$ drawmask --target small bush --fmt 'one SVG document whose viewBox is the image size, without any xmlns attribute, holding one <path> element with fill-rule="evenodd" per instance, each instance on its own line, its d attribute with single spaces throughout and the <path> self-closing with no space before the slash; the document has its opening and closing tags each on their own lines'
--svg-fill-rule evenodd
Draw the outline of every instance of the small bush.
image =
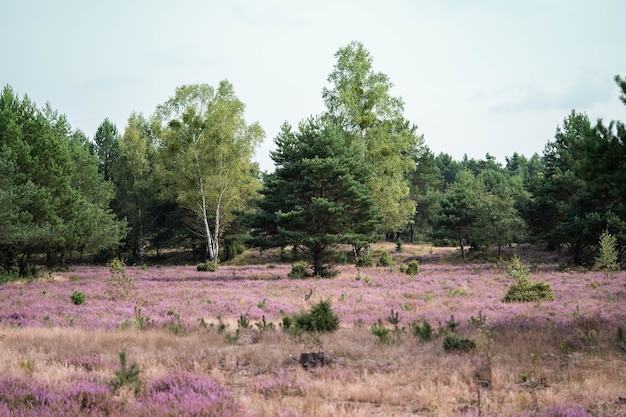
<svg viewBox="0 0 626 417">
<path fill-rule="evenodd" d="M 355 264 L 357 267 L 361 267 L 365 268 L 374 266 L 374 262 L 373 257 L 369 254 L 362 254 L 356 258 Z"/>
<path fill-rule="evenodd" d="M 507 268 L 507 275 L 511 278 L 516 280 L 525 279 L 529 278 L 530 274 L 530 269 L 525 265 L 521 261 L 521 260 L 517 254 L 515 254 L 512 259 L 511 264 Z"/>
<path fill-rule="evenodd" d="M 120 369 L 114 372 L 115 377 L 110 381 L 110 385 L 115 393 L 122 387 L 126 385 L 133 387 L 135 394 L 140 391 L 139 369 L 136 363 L 134 361 L 128 368 L 127 365 L 126 354 L 125 350 L 119 351 L 120 365 Z"/>
<path fill-rule="evenodd" d="M 389 336 L 390 330 L 386 328 L 382 322 L 382 321 L 379 317 L 378 321 L 373 324 L 371 328 L 371 333 L 378 338 L 378 342 L 382 344 L 385 344 L 389 342 Z"/>
<path fill-rule="evenodd" d="M 548 301 L 554 299 L 551 287 L 548 283 L 542 282 L 533 282 L 525 279 L 518 279 L 516 283 L 510 286 L 503 299 L 504 302 L 521 302 L 544 301 Z"/>
<path fill-rule="evenodd" d="M 467 338 L 464 338 L 455 333 L 451 333 L 446 336 L 443 341 L 443 347 L 446 352 L 451 353 L 468 352 L 472 350 L 476 347 L 476 343 L 472 340 Z"/>
<path fill-rule="evenodd" d="M 211 262 L 205 262 L 197 265 L 197 271 L 206 272 L 215 272 L 216 270 L 216 268 L 215 263 Z"/>
<path fill-rule="evenodd" d="M 288 275 L 290 278 L 299 279 L 305 278 L 311 276 L 309 264 L 303 261 L 299 261 L 292 264 L 292 268 Z"/>
<path fill-rule="evenodd" d="M 617 242 L 617 238 L 605 230 L 600 237 L 598 255 L 595 261 L 595 267 L 606 272 L 607 279 L 612 272 L 619 271 L 620 267 L 619 262 L 619 254 Z"/>
<path fill-rule="evenodd" d="M 71 301 L 76 305 L 80 305 L 84 303 L 85 301 L 85 297 L 84 293 L 78 291 L 74 291 L 71 296 Z"/>
<path fill-rule="evenodd" d="M 396 252 L 401 253 L 404 251 L 403 244 L 403 240 L 399 238 L 399 239 L 396 240 Z"/>
<path fill-rule="evenodd" d="M 107 292 L 113 300 L 121 299 L 127 302 L 132 292 L 136 290 L 135 281 L 134 277 L 126 274 L 126 266 L 124 262 L 118 259 L 113 259 L 109 264 L 111 275 L 107 280 Z"/>
<path fill-rule="evenodd" d="M 294 316 L 293 321 L 294 326 L 304 331 L 331 332 L 336 331 L 339 327 L 339 318 L 332 310 L 330 301 L 324 300 L 313 306 L 310 312 L 303 312 Z M 285 327 L 285 320 L 283 317 L 283 327 Z"/>
<path fill-rule="evenodd" d="M 393 261 L 391 257 L 388 252 L 384 251 L 381 255 L 377 264 L 377 266 L 382 267 L 388 267 L 393 265 Z"/>
<path fill-rule="evenodd" d="M 417 337 L 420 341 L 425 342 L 432 340 L 434 331 L 432 327 L 428 321 L 423 320 L 421 325 L 414 321 L 410 323 L 410 327 L 415 337 Z"/>
<path fill-rule="evenodd" d="M 409 275 L 418 275 L 419 273 L 419 264 L 416 260 L 412 260 L 414 261 L 409 262 L 405 272 Z"/>
</svg>

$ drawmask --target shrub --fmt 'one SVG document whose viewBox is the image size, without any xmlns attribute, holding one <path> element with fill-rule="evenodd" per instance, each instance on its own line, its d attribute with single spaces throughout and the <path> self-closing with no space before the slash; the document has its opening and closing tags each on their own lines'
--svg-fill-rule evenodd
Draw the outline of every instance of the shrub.
<svg viewBox="0 0 626 417">
<path fill-rule="evenodd" d="M 373 324 L 371 328 L 371 333 L 378 338 L 379 343 L 384 344 L 389 342 L 389 336 L 390 330 L 386 328 L 382 322 L 382 321 L 379 317 L 378 321 Z"/>
<path fill-rule="evenodd" d="M 374 266 L 374 262 L 373 257 L 369 254 L 361 254 L 356 258 L 355 263 L 357 267 L 363 267 L 365 268 Z"/>
<path fill-rule="evenodd" d="M 84 293 L 80 292 L 75 290 L 72 294 L 71 297 L 71 301 L 76 305 L 80 305 L 84 303 L 85 301 L 85 297 Z"/>
<path fill-rule="evenodd" d="M 214 262 L 205 262 L 197 265 L 197 271 L 206 272 L 214 272 L 216 271 L 216 267 Z"/>
<path fill-rule="evenodd" d="M 443 347 L 446 352 L 451 353 L 458 352 L 468 352 L 472 350 L 476 347 L 476 343 L 472 340 L 467 338 L 464 338 L 455 333 L 450 333 L 444 338 L 443 343 Z"/>
<path fill-rule="evenodd" d="M 515 254 L 512 259 L 511 264 L 507 268 L 507 275 L 512 278 L 517 280 L 522 279 L 527 279 L 530 275 L 530 271 L 528 267 L 521 262 L 521 260 L 517 254 Z"/>
<path fill-rule="evenodd" d="M 136 288 L 134 283 L 135 279 L 134 277 L 126 274 L 126 266 L 124 262 L 118 259 L 113 259 L 109 264 L 111 275 L 107 280 L 107 291 L 113 300 L 122 299 L 126 302 L 130 295 Z"/>
<path fill-rule="evenodd" d="M 419 273 L 419 264 L 416 260 L 412 260 L 414 261 L 409 262 L 405 272 L 409 275 L 418 275 Z"/>
<path fill-rule="evenodd" d="M 403 252 L 404 248 L 403 247 L 403 240 L 399 238 L 396 241 L 396 252 L 400 253 Z"/>
<path fill-rule="evenodd" d="M 533 282 L 525 279 L 518 279 L 516 283 L 510 286 L 503 299 L 504 302 L 520 302 L 543 301 L 548 301 L 554 299 L 551 287 L 548 283 L 542 282 Z"/>
<path fill-rule="evenodd" d="M 310 267 L 307 263 L 303 261 L 299 261 L 292 264 L 292 268 L 288 275 L 290 278 L 299 279 L 305 278 L 310 276 Z"/>
<path fill-rule="evenodd" d="M 423 319 L 421 327 L 416 321 L 411 322 L 410 327 L 415 337 L 417 337 L 420 341 L 425 342 L 432 340 L 433 336 L 433 329 L 429 322 Z"/>
<path fill-rule="evenodd" d="M 393 262 L 391 257 L 388 252 L 384 251 L 381 255 L 377 264 L 377 266 L 385 267 L 392 266 Z"/>
<path fill-rule="evenodd" d="M 618 260 L 619 256 L 617 245 L 617 238 L 605 230 L 600 237 L 599 242 L 599 252 L 595 262 L 596 268 L 605 271 L 607 277 L 609 277 L 611 272 L 615 271 L 619 271 L 620 267 Z"/>
<path fill-rule="evenodd" d="M 125 350 L 119 351 L 120 363 L 120 369 L 114 372 L 115 377 L 109 382 L 114 392 L 117 392 L 122 386 L 129 385 L 133 388 L 135 393 L 138 393 L 140 390 L 139 369 L 136 363 L 134 362 L 127 368 L 126 354 Z"/>
<path fill-rule="evenodd" d="M 293 321 L 294 326 L 304 331 L 331 332 L 336 331 L 339 327 L 339 318 L 332 310 L 330 301 L 324 300 L 313 306 L 310 312 L 303 312 L 294 316 Z M 285 325 L 285 321 L 283 318 L 283 325 Z"/>
</svg>

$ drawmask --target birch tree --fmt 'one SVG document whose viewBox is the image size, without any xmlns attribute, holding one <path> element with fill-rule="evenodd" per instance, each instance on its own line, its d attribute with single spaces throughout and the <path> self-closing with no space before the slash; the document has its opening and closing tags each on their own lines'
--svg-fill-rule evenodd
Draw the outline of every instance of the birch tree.
<svg viewBox="0 0 626 417">
<path fill-rule="evenodd" d="M 328 77 L 329 86 L 323 89 L 322 95 L 326 105 L 328 116 L 343 129 L 355 156 L 364 164 L 371 173 L 367 184 L 374 199 L 374 203 L 383 217 L 380 231 L 393 233 L 412 222 L 415 211 L 415 203 L 410 197 L 410 189 L 407 179 L 416 166 L 410 155 L 423 145 L 423 137 L 416 132 L 417 128 L 403 117 L 404 104 L 401 98 L 393 96 L 391 92 L 393 85 L 386 74 L 373 70 L 373 58 L 360 42 L 352 42 L 336 52 L 337 63 Z"/>
<path fill-rule="evenodd" d="M 217 89 L 205 84 L 185 85 L 177 88 L 174 96 L 157 108 L 156 116 L 161 121 L 160 142 L 166 181 L 180 204 L 192 213 L 196 221 L 196 230 L 203 238 L 206 244 L 205 257 L 217 265 L 220 247 L 219 243 L 222 231 L 234 218 L 233 211 L 242 207 L 246 201 L 253 198 L 260 185 L 254 174 L 252 156 L 265 135 L 258 123 L 247 124 L 244 118 L 245 105 L 236 97 L 233 87 L 228 81 L 221 81 Z"/>
</svg>

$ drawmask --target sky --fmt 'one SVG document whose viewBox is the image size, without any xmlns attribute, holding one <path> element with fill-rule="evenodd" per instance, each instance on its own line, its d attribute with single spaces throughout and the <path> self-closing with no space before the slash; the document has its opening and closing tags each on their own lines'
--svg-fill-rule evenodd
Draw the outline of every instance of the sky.
<svg viewBox="0 0 626 417">
<path fill-rule="evenodd" d="M 66 115 L 70 124 L 92 138 L 105 117 L 111 120 L 122 134 L 132 111 L 149 116 L 183 84 L 205 83 L 216 87 L 222 79 L 231 82 L 239 99 L 246 105 L 246 122 L 258 122 L 267 134 L 255 157 L 264 172 L 275 169 L 269 155 L 281 125 L 286 121 L 295 126 L 302 120 L 325 111 L 321 93 L 336 62 L 335 53 L 353 41 L 360 41 L 371 54 L 375 71 L 385 73 L 393 84 L 392 95 L 401 97 L 405 104 L 404 116 L 415 125 L 434 154 L 445 153 L 460 161 L 464 155 L 481 160 L 488 152 L 502 163 L 515 152 L 528 156 L 541 153 L 572 110 L 586 113 L 593 123 L 598 119 L 626 121 L 626 108 L 619 100 L 619 91 L 613 79 L 615 75 L 626 76 L 626 0 L 537 0 L 515 1 L 487 0 L 308 0 L 180 0 L 118 0 L 96 1 L 72 0 L 0 0 L 0 84 L 28 97 L 41 107 L 46 103 Z"/>
</svg>

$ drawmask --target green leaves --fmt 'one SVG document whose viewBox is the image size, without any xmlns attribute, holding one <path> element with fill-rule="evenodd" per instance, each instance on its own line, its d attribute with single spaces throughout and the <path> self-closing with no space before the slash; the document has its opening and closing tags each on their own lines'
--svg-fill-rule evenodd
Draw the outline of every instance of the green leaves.
<svg viewBox="0 0 626 417">
<path fill-rule="evenodd" d="M 368 174 L 361 163 L 353 158 L 342 131 L 329 119 L 313 118 L 300 123 L 298 132 L 286 124 L 276 139 L 277 150 L 272 153 L 272 157 L 277 163 L 277 171 L 266 176 L 262 191 L 263 199 L 259 201 L 257 213 L 251 218 L 256 244 L 277 247 L 292 245 L 305 248 L 310 256 L 315 275 L 324 275 L 329 272 L 327 266 L 331 249 L 341 243 L 353 244 L 373 241 L 380 219 L 373 206 L 371 196 L 366 186 Z"/>
<path fill-rule="evenodd" d="M 17 255 L 47 252 L 106 248 L 117 245 L 124 232 L 123 222 L 117 221 L 107 207 L 113 195 L 110 187 L 98 172 L 98 161 L 90 152 L 90 146 L 82 132 L 71 132 L 66 119 L 48 106 L 40 110 L 27 98 L 19 99 L 9 87 L 5 87 L 0 95 L 0 187 L 0 213 L 4 215 L 0 221 L 0 252 L 5 253 L 1 260 L 5 267 L 10 267 Z"/>
</svg>

